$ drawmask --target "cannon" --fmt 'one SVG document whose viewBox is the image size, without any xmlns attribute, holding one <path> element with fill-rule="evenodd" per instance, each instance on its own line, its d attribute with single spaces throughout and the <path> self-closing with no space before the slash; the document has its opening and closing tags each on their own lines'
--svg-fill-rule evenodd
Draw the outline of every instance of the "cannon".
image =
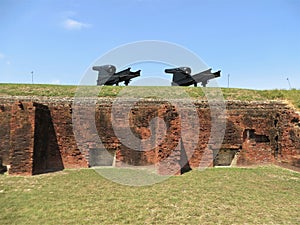
<svg viewBox="0 0 300 225">
<path fill-rule="evenodd" d="M 197 88 L 197 83 L 201 83 L 204 88 L 207 84 L 210 79 L 213 79 L 221 76 L 221 72 L 220 70 L 216 72 L 212 73 L 211 70 L 213 69 L 209 69 L 193 75 L 191 75 L 191 68 L 187 67 L 179 67 L 177 68 L 167 69 L 166 68 L 165 73 L 169 73 L 173 74 L 172 85 L 173 86 L 188 86 L 193 85 Z"/>
<path fill-rule="evenodd" d="M 130 71 L 131 69 L 130 67 L 126 69 L 116 73 L 116 67 L 112 65 L 104 65 L 102 66 L 93 66 L 92 69 L 96 71 L 98 71 L 98 76 L 97 85 L 114 85 L 118 86 L 120 82 L 124 82 L 124 83 L 127 87 L 129 83 L 133 78 L 140 76 L 140 74 L 141 70 L 136 71 L 134 72 Z"/>
</svg>

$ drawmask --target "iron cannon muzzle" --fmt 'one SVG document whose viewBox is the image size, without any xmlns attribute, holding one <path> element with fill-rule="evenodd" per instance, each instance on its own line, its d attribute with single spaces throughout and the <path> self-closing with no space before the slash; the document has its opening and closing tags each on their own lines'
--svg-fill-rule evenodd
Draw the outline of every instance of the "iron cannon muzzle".
<svg viewBox="0 0 300 225">
<path fill-rule="evenodd" d="M 218 71 L 213 73 L 214 77 L 216 78 L 221 76 L 221 70 Z"/>
<path fill-rule="evenodd" d="M 176 72 L 176 68 L 172 69 L 165 69 L 165 73 L 175 73 Z"/>
<path fill-rule="evenodd" d="M 101 72 L 101 71 L 105 71 L 109 73 L 110 74 L 114 74 L 116 71 L 116 67 L 112 65 L 104 65 L 102 66 L 93 66 L 92 68 L 93 70 Z"/>
<path fill-rule="evenodd" d="M 188 74 L 190 75 L 191 73 L 191 68 L 187 67 L 179 67 L 177 68 L 165 69 L 165 73 L 179 73 L 177 72 Z"/>
<path fill-rule="evenodd" d="M 141 70 L 137 70 L 139 71 L 131 72 L 130 74 L 133 78 L 136 77 L 140 76 L 140 74 Z"/>
</svg>

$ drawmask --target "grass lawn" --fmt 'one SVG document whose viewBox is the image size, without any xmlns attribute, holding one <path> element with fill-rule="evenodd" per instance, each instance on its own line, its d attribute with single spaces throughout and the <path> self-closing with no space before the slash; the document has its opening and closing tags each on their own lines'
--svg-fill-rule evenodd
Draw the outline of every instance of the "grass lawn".
<svg viewBox="0 0 300 225">
<path fill-rule="evenodd" d="M 117 184 L 103 178 L 92 169 L 68 170 L 60 172 L 29 177 L 14 177 L 0 174 L 0 224 L 7 224 L 300 224 L 300 174 L 274 166 L 253 168 L 213 168 L 202 171 L 192 171 L 181 176 L 176 176 L 156 185 L 140 187 L 126 186 Z"/>
<path fill-rule="evenodd" d="M 124 91 L 126 96 L 135 95 L 137 94 L 137 90 L 142 90 L 149 93 L 154 96 L 162 96 L 165 98 L 182 98 L 182 92 L 183 92 L 193 99 L 203 99 L 205 95 L 202 88 L 186 87 L 140 87 L 130 86 L 126 87 L 122 86 L 105 86 L 101 87 L 101 92 L 97 92 L 99 86 L 88 86 L 86 87 L 82 87 L 82 91 L 84 95 L 89 95 L 89 93 L 93 96 L 95 89 L 99 97 L 115 97 Z M 66 85 L 31 84 L 0 84 L 0 96 L 27 96 L 70 97 L 74 97 L 78 86 Z M 231 88 L 221 88 L 222 92 L 225 99 L 230 100 L 245 100 L 249 101 L 254 100 L 260 101 L 269 100 L 287 100 L 297 108 L 300 109 L 300 90 L 292 89 L 294 90 L 255 90 Z"/>
</svg>

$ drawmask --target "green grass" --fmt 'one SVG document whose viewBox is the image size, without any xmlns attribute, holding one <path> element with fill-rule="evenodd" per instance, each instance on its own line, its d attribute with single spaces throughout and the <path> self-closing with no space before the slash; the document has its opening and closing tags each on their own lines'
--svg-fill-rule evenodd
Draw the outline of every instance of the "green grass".
<svg viewBox="0 0 300 225">
<path fill-rule="evenodd" d="M 68 97 L 72 97 L 74 94 L 76 90 L 76 86 L 62 85 L 58 85 L 38 84 L 0 84 L 0 96 L 49 96 L 47 97 L 56 96 L 61 97 L 63 96 Z"/>
<path fill-rule="evenodd" d="M 295 89 L 289 90 L 277 90 L 279 89 L 271 90 L 259 90 L 237 89 L 231 89 L 223 88 L 222 91 L 225 98 L 225 99 L 232 100 L 246 100 L 251 101 L 255 100 L 259 101 L 272 100 L 284 100 L 288 101 L 292 104 L 297 108 L 300 109 L 300 90 Z"/>
<path fill-rule="evenodd" d="M 267 167 L 247 168 L 214 168 L 201 171 L 192 171 L 181 176 L 175 176 L 163 182 L 151 186 L 137 187 L 119 185 L 103 178 L 92 169 L 68 170 L 60 172 L 29 177 L 15 177 L 4 175 L 0 175 L 0 206 L 1 210 L 0 217 L 1 224 L 300 224 L 300 218 L 300 174 L 274 166 Z"/>
<path fill-rule="evenodd" d="M 190 87 L 136 87 L 132 86 L 126 87 L 118 86 L 105 86 L 101 87 L 97 86 L 81 86 L 79 95 L 88 96 L 111 97 L 122 96 L 141 96 L 141 92 L 147 98 L 157 98 L 161 97 L 166 98 L 183 98 L 188 97 L 194 99 L 206 99 L 203 90 L 213 90 L 208 88 L 206 89 Z M 0 84 L 0 96 L 43 96 L 54 97 L 52 96 L 61 97 L 73 97 L 78 89 L 77 86 L 65 85 L 29 84 Z M 255 90 L 231 88 L 221 88 L 222 92 L 225 99 L 230 100 L 262 101 L 271 100 L 287 100 L 297 108 L 300 109 L 300 90 L 292 89 L 294 90 Z"/>
</svg>

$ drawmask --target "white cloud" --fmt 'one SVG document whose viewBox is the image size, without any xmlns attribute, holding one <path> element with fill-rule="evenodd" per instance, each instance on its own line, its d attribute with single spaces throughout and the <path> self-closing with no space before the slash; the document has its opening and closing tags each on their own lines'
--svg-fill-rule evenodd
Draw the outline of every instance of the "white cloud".
<svg viewBox="0 0 300 225">
<path fill-rule="evenodd" d="M 6 62 L 7 65 L 10 65 L 11 63 L 8 59 Z"/>
<path fill-rule="evenodd" d="M 88 28 L 91 27 L 91 24 L 84 23 L 79 21 L 77 21 L 73 19 L 66 19 L 63 23 L 63 27 L 68 30 L 80 30 L 84 28 Z"/>
<path fill-rule="evenodd" d="M 5 55 L 1 53 L 0 54 L 0 59 L 4 59 L 5 57 Z"/>
</svg>

